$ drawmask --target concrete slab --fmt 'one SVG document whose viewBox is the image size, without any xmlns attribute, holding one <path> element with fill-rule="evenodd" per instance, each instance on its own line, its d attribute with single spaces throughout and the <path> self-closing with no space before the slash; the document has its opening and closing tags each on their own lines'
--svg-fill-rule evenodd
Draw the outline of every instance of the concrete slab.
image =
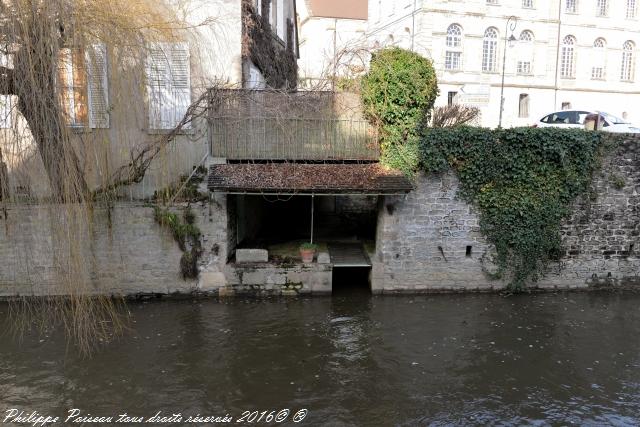
<svg viewBox="0 0 640 427">
<path fill-rule="evenodd" d="M 268 251 L 265 249 L 236 249 L 236 263 L 253 263 L 268 262 Z"/>
</svg>

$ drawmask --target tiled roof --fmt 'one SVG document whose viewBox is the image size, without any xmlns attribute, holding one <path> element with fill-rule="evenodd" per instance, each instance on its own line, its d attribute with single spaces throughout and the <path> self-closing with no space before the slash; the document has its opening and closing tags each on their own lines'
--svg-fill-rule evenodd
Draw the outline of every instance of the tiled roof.
<svg viewBox="0 0 640 427">
<path fill-rule="evenodd" d="M 304 193 L 325 194 L 397 194 L 406 193 L 412 190 L 412 185 L 404 175 L 397 171 L 387 169 L 377 163 L 365 164 L 311 164 L 289 163 L 269 163 L 265 164 L 228 164 L 212 165 L 208 180 L 208 186 L 211 191 L 235 193 L 306 194 Z"/>
</svg>

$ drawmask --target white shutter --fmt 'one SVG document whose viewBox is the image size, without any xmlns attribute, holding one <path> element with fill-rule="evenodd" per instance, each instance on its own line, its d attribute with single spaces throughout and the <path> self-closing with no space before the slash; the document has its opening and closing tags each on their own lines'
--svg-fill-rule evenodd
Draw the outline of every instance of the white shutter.
<svg viewBox="0 0 640 427">
<path fill-rule="evenodd" d="M 147 66 L 147 83 L 148 95 L 149 129 L 163 129 L 168 127 L 163 118 L 163 113 L 168 96 L 169 85 L 168 72 L 169 67 L 167 57 L 165 53 L 165 47 L 163 43 L 152 43 L 149 48 Z"/>
<path fill-rule="evenodd" d="M 189 47 L 187 43 L 155 43 L 150 46 L 147 67 L 147 77 L 149 113 L 149 129 L 173 129 L 182 119 L 191 103 Z"/>
<path fill-rule="evenodd" d="M 284 41 L 285 41 L 286 28 L 284 8 L 284 0 L 277 0 L 277 21 L 276 25 L 277 29 L 276 31 L 278 36 Z"/>
<path fill-rule="evenodd" d="M 106 46 L 103 44 L 90 45 L 86 52 L 86 61 L 88 73 L 88 94 L 89 116 L 89 128 L 109 128 L 109 112 L 108 89 L 107 64 L 107 57 Z"/>
<path fill-rule="evenodd" d="M 190 63 L 190 58 L 189 47 L 187 43 L 176 43 L 171 45 L 170 66 L 172 95 L 174 107 L 172 111 L 173 115 L 173 123 L 172 127 L 176 126 L 184 117 L 191 103 Z M 190 127 L 188 122 L 185 126 L 186 128 Z"/>
<path fill-rule="evenodd" d="M 8 129 L 12 127 L 12 97 L 9 95 L 0 95 L 0 128 L 4 129 Z"/>
</svg>

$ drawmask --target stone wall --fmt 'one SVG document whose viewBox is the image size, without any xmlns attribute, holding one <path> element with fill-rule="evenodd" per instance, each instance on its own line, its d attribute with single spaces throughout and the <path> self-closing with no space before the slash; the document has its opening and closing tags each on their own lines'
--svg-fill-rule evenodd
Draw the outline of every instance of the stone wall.
<svg viewBox="0 0 640 427">
<path fill-rule="evenodd" d="M 298 264 L 287 266 L 265 263 L 248 263 L 246 264 L 228 264 L 225 268 L 225 274 L 227 281 L 227 285 L 223 292 L 237 294 L 266 295 L 332 294 L 332 266 L 328 264 Z"/>
<path fill-rule="evenodd" d="M 506 283 L 490 279 L 488 273 L 495 267 L 490 263 L 492 248 L 479 232 L 478 213 L 470 206 L 457 198 L 458 180 L 451 172 L 441 176 L 417 177 L 416 190 L 405 196 L 385 197 L 380 203 L 378 220 L 376 253 L 373 259 L 372 288 L 373 292 L 410 292 L 452 290 L 478 290 L 501 289 Z M 572 216 L 566 220 L 562 232 L 566 253 L 561 261 L 550 266 L 548 273 L 535 285 L 544 288 L 582 288 L 597 285 L 640 285 L 640 149 L 640 137 L 629 137 L 616 152 L 605 160 L 601 171 L 594 178 L 591 196 L 577 202 Z"/>
<path fill-rule="evenodd" d="M 153 207 L 137 203 L 116 203 L 111 209 L 96 207 L 90 218 L 90 225 L 79 230 L 74 227 L 72 240 L 77 247 L 79 267 L 71 269 L 86 277 L 91 285 L 87 293 L 121 295 L 184 292 L 190 292 L 199 289 L 199 283 L 192 280 L 183 280 L 180 273 L 180 260 L 182 253 L 170 232 L 155 223 Z M 0 219 L 0 296 L 31 295 L 53 295 L 67 292 L 63 282 L 68 282 L 68 259 L 58 233 L 66 231 L 60 225 L 62 207 L 58 205 L 29 205 L 25 206 L 8 206 Z M 202 267 L 212 271 L 219 270 L 226 260 L 226 205 L 222 202 L 191 205 L 196 217 L 196 222 L 203 234 L 202 240 L 204 251 L 201 261 Z"/>
</svg>

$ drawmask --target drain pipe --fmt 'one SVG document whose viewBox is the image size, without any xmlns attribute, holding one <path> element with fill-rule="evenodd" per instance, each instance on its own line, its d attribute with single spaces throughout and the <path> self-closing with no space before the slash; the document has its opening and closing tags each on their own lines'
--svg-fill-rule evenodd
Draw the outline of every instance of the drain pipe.
<svg viewBox="0 0 640 427">
<path fill-rule="evenodd" d="M 311 197 L 311 232 L 310 243 L 313 244 L 314 230 L 314 194 L 312 194 Z"/>
</svg>

